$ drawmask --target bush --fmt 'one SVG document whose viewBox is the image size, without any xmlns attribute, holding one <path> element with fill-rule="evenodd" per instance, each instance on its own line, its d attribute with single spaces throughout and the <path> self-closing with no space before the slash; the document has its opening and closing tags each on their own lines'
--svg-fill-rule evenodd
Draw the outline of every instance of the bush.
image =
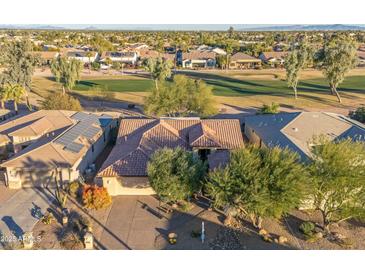
<svg viewBox="0 0 365 274">
<path fill-rule="evenodd" d="M 81 111 L 82 109 L 79 100 L 67 94 L 58 93 L 54 93 L 46 97 L 44 101 L 42 103 L 42 109 L 51 110 L 64 110 Z"/>
<path fill-rule="evenodd" d="M 107 189 L 103 187 L 99 187 L 95 185 L 91 186 L 88 185 L 83 187 L 82 199 L 85 207 L 90 209 L 94 209 L 96 210 L 108 207 L 111 203 L 112 202 L 111 197 L 107 191 Z"/>
<path fill-rule="evenodd" d="M 69 184 L 68 185 L 68 189 L 67 189 L 70 196 L 74 198 L 77 198 L 79 196 L 80 192 L 80 186 L 79 182 L 75 181 L 74 181 Z"/>
<path fill-rule="evenodd" d="M 279 106 L 280 108 L 279 104 L 273 102 L 271 105 L 263 104 L 263 106 L 259 109 L 258 114 L 277 114 L 279 111 Z"/>
<path fill-rule="evenodd" d="M 100 70 L 100 64 L 97 62 L 92 62 L 91 65 L 92 69 L 96 71 Z"/>
<path fill-rule="evenodd" d="M 312 237 L 315 228 L 315 224 L 312 222 L 307 221 L 303 222 L 299 227 L 299 230 L 305 235 L 310 237 L 311 235 Z"/>
<path fill-rule="evenodd" d="M 358 121 L 362 123 L 365 123 L 365 107 L 360 107 L 358 108 L 354 111 L 350 111 L 349 114 L 350 118 L 351 118 Z"/>
</svg>

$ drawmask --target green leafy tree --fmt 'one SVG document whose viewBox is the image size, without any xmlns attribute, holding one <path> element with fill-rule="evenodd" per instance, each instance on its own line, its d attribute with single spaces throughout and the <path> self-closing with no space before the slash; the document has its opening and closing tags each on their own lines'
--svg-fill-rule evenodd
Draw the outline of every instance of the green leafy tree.
<svg viewBox="0 0 365 274">
<path fill-rule="evenodd" d="M 189 199 L 192 195 L 200 190 L 201 186 L 201 181 L 205 174 L 206 166 L 202 161 L 191 152 L 186 151 L 181 148 L 173 149 L 165 148 L 155 152 L 147 166 L 148 177 L 151 185 L 161 199 L 166 202 L 175 202 Z"/>
<path fill-rule="evenodd" d="M 313 180 L 312 191 L 312 197 L 315 208 L 321 212 L 323 219 L 324 229 L 329 230 L 330 224 L 351 218 L 365 218 L 365 146 L 363 142 L 354 142 L 349 139 L 337 142 L 332 142 L 322 137 L 317 137 L 312 143 L 317 144 L 312 147 L 313 160 L 310 166 L 310 173 Z"/>
<path fill-rule="evenodd" d="M 64 110 L 81 111 L 82 109 L 79 100 L 75 98 L 68 94 L 59 93 L 55 93 L 53 94 L 48 96 L 43 100 L 41 105 L 42 109 L 51 110 Z"/>
<path fill-rule="evenodd" d="M 330 89 L 332 94 L 337 96 L 338 101 L 341 103 L 342 101 L 339 93 L 337 89 L 338 85 L 343 82 L 347 73 L 352 69 L 356 67 L 358 59 L 356 50 L 357 48 L 355 43 L 350 37 L 333 35 L 324 45 L 324 46 L 316 55 L 315 59 L 318 67 L 322 70 L 324 75 L 327 79 L 329 83 Z"/>
<path fill-rule="evenodd" d="M 196 114 L 200 116 L 209 116 L 214 114 L 217 112 L 214 101 L 211 87 L 207 86 L 202 80 L 195 80 L 182 75 L 176 75 L 172 82 L 163 81 L 159 89 L 153 89 L 150 95 L 146 98 L 145 105 L 146 114 L 160 116 L 185 116 L 191 114 Z"/>
<path fill-rule="evenodd" d="M 358 121 L 362 123 L 365 123 L 365 107 L 360 107 L 358 108 L 354 111 L 350 111 L 349 114 L 350 118 L 351 118 Z"/>
<path fill-rule="evenodd" d="M 306 42 L 302 41 L 300 46 L 298 49 L 294 49 L 288 53 L 287 58 L 286 56 L 284 64 L 286 71 L 286 75 L 288 87 L 289 87 L 293 88 L 295 99 L 297 99 L 297 86 L 299 81 L 299 77 L 300 71 L 304 69 L 307 66 L 311 59 L 311 51 Z"/>
<path fill-rule="evenodd" d="M 272 102 L 271 105 L 265 104 L 258 110 L 257 114 L 275 114 L 279 113 L 279 111 L 280 105 L 278 103 Z"/>
<path fill-rule="evenodd" d="M 226 223 L 230 223 L 231 217 L 240 212 L 242 212 L 251 219 L 255 227 L 261 228 L 263 218 L 268 217 L 279 218 L 300 204 L 301 200 L 304 196 L 305 186 L 307 182 L 307 177 L 304 166 L 300 163 L 298 155 L 287 149 L 283 150 L 277 147 L 273 148 L 260 148 L 253 146 L 248 147 L 232 152 L 230 162 L 226 167 L 216 169 L 210 173 L 207 181 L 206 188 L 208 195 L 212 197 L 215 206 L 223 207 L 227 213 L 227 219 Z"/>
<path fill-rule="evenodd" d="M 144 66 L 145 70 L 149 72 L 151 76 L 151 79 L 154 81 L 155 85 L 157 91 L 158 89 L 158 82 L 161 81 L 165 80 L 167 78 L 171 77 L 171 69 L 174 65 L 169 61 L 165 61 L 161 58 L 148 58 L 145 62 Z"/>
<path fill-rule="evenodd" d="M 63 92 L 64 95 L 65 93 L 65 89 L 71 90 L 75 85 L 76 81 L 80 80 L 80 76 L 82 69 L 82 63 L 78 60 L 74 59 L 68 60 L 64 57 L 58 57 L 56 60 L 52 61 L 51 66 L 51 70 L 56 79 L 56 81 L 62 84 Z"/>
<path fill-rule="evenodd" d="M 2 77 L 2 82 L 13 86 L 18 85 L 22 87 L 25 93 L 28 108 L 31 110 L 32 108 L 29 101 L 28 91 L 31 90 L 32 77 L 34 73 L 35 67 L 40 61 L 40 58 L 36 56 L 31 53 L 32 47 L 30 41 L 18 41 L 12 42 L 5 43 L 1 46 L 0 53 L 0 62 L 3 66 Z"/>
</svg>

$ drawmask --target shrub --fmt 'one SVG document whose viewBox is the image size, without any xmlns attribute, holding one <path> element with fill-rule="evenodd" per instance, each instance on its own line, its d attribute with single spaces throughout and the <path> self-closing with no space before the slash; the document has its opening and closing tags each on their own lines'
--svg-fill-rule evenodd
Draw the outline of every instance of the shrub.
<svg viewBox="0 0 365 274">
<path fill-rule="evenodd" d="M 312 222 L 306 221 L 302 223 L 299 227 L 300 231 L 305 235 L 308 236 L 312 236 L 315 228 L 315 224 Z"/>
<path fill-rule="evenodd" d="M 277 114 L 279 111 L 279 106 L 280 108 L 279 104 L 273 102 L 271 105 L 263 104 L 263 106 L 259 109 L 258 114 Z"/>
<path fill-rule="evenodd" d="M 354 111 L 350 111 L 349 114 L 350 118 L 351 118 L 358 121 L 362 123 L 365 123 L 365 107 L 360 107 L 358 108 Z"/>
<path fill-rule="evenodd" d="M 84 186 L 82 195 L 82 199 L 85 207 L 91 209 L 96 209 L 96 210 L 108 207 L 111 203 L 111 197 L 107 191 L 107 189 L 103 187 L 101 187 L 94 185 L 93 186 L 87 185 L 89 186 Z"/>
<path fill-rule="evenodd" d="M 79 182 L 75 181 L 74 181 L 69 184 L 68 185 L 68 192 L 71 197 L 76 198 L 79 196 L 80 192 L 80 186 Z"/>
<path fill-rule="evenodd" d="M 42 109 L 51 110 L 64 110 L 81 111 L 82 109 L 79 100 L 67 94 L 57 93 L 53 93 L 45 98 L 45 99 L 42 103 Z"/>
<path fill-rule="evenodd" d="M 92 69 L 96 71 L 100 70 L 100 64 L 97 62 L 92 62 L 91 65 Z"/>
</svg>

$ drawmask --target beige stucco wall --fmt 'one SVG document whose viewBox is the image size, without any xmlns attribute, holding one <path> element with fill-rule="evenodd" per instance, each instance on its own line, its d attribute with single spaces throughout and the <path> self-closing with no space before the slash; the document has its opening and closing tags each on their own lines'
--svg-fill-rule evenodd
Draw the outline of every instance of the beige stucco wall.
<svg viewBox="0 0 365 274">
<path fill-rule="evenodd" d="M 107 188 L 109 194 L 113 196 L 122 195 L 151 195 L 155 194 L 154 190 L 149 186 L 148 179 L 147 177 L 103 177 L 97 179 L 101 181 L 102 185 Z"/>
<path fill-rule="evenodd" d="M 7 183 L 8 187 L 12 189 L 26 188 L 37 187 L 55 187 L 55 169 L 42 169 L 26 170 L 22 170 L 11 168 L 7 168 L 5 176 Z M 58 169 L 58 178 L 59 182 L 67 183 L 74 180 L 78 178 L 78 174 L 76 175 L 72 170 L 67 168 Z"/>
</svg>

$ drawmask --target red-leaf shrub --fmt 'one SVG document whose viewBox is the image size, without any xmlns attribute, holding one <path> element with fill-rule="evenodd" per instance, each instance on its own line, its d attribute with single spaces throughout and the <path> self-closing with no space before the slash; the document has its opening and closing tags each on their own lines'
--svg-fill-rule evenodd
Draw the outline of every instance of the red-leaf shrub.
<svg viewBox="0 0 365 274">
<path fill-rule="evenodd" d="M 90 209 L 96 209 L 96 210 L 108 207 L 111 203 L 112 202 L 111 197 L 107 191 L 108 190 L 104 187 L 100 187 L 95 185 L 88 185 L 83 187 L 82 199 L 85 207 L 89 208 Z"/>
</svg>

